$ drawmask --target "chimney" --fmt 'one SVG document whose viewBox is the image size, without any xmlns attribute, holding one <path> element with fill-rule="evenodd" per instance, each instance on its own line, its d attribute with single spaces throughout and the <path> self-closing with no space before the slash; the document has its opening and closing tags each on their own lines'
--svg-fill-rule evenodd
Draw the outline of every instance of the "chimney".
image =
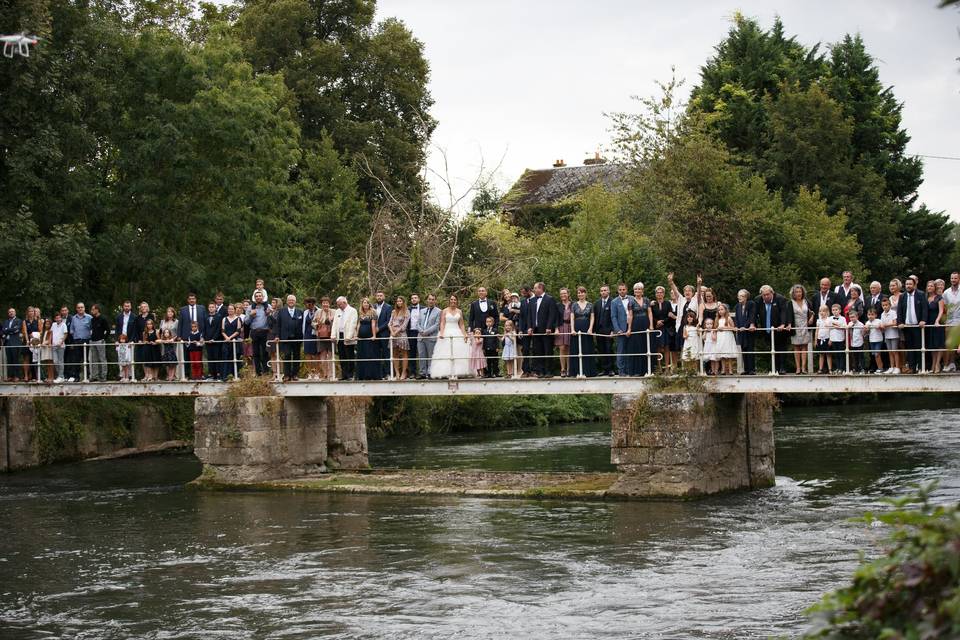
<svg viewBox="0 0 960 640">
<path fill-rule="evenodd" d="M 588 158 L 584 160 L 583 164 L 587 166 L 596 165 L 601 165 L 607 162 L 606 158 L 601 157 L 600 153 L 598 150 L 593 158 Z"/>
<path fill-rule="evenodd" d="M 552 166 L 555 168 L 559 168 L 567 166 L 563 159 L 557 159 Z"/>
</svg>

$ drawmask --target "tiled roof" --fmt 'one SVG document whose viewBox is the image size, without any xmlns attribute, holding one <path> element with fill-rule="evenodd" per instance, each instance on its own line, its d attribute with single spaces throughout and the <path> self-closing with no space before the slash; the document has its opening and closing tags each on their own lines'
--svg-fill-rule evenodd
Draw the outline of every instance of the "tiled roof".
<svg viewBox="0 0 960 640">
<path fill-rule="evenodd" d="M 628 169 L 623 165 L 610 163 L 602 164 L 558 167 L 538 170 L 526 170 L 508 192 L 503 201 L 503 209 L 511 210 L 530 205 L 542 205 L 555 203 L 588 187 L 599 183 L 611 190 L 618 190 Z"/>
</svg>

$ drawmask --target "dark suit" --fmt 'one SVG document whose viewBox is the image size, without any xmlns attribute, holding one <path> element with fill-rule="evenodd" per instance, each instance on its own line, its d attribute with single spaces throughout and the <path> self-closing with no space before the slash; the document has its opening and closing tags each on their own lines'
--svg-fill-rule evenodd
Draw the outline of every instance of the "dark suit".
<svg viewBox="0 0 960 640">
<path fill-rule="evenodd" d="M 532 342 L 531 338 L 527 335 L 527 330 L 529 326 L 529 306 L 531 298 L 526 298 L 520 301 L 519 320 L 517 324 L 518 337 L 519 346 L 523 355 L 522 364 L 522 372 L 528 375 L 531 371 L 531 360 L 532 350 L 531 348 Z"/>
<path fill-rule="evenodd" d="M 755 322 L 756 328 L 764 330 L 762 334 L 766 341 L 770 339 L 770 333 L 773 333 L 773 344 L 775 349 L 774 366 L 777 372 L 785 373 L 785 355 L 790 349 L 790 331 L 767 331 L 781 325 L 788 326 L 792 325 L 792 311 L 790 303 L 781 295 L 774 292 L 770 306 L 770 320 L 768 326 L 766 304 L 761 296 L 755 297 L 754 302 L 756 307 Z"/>
<path fill-rule="evenodd" d="M 846 304 L 849 299 L 849 292 L 844 290 L 843 285 L 841 284 L 834 287 L 835 302 L 841 305 L 841 308 L 845 307 Z M 853 286 L 851 283 L 851 290 Z"/>
<path fill-rule="evenodd" d="M 4 320 L 2 331 L 3 335 L 6 363 L 6 378 L 20 378 L 22 374 L 21 365 L 21 361 L 24 350 L 22 336 L 22 320 L 16 317 L 12 319 L 8 318 Z"/>
<path fill-rule="evenodd" d="M 900 330 L 904 340 L 904 348 L 907 352 L 908 365 L 915 372 L 920 370 L 922 360 L 920 350 L 922 346 L 922 330 L 918 323 L 926 323 L 928 306 L 925 294 L 915 289 L 913 295 L 914 314 L 917 325 L 911 325 Z M 902 325 L 906 324 L 909 299 L 908 292 L 902 292 L 899 299 L 897 313 L 898 323 Z"/>
<path fill-rule="evenodd" d="M 474 329 L 479 329 L 483 332 L 486 328 L 486 318 L 491 316 L 494 320 L 494 324 L 493 328 L 496 329 L 499 322 L 499 315 L 497 307 L 493 300 L 487 297 L 486 302 L 487 309 L 485 312 L 481 310 L 479 300 L 472 302 L 470 306 L 469 317 L 469 329 L 472 334 Z"/>
<path fill-rule="evenodd" d="M 216 378 L 220 378 L 220 361 L 221 346 L 218 341 L 222 339 L 221 332 L 221 325 L 216 314 L 209 316 L 205 314 L 204 322 L 201 326 L 201 330 L 205 343 L 205 350 L 208 363 L 208 375 Z"/>
<path fill-rule="evenodd" d="M 820 307 L 825 305 L 832 314 L 832 305 L 836 303 L 841 305 L 841 310 L 845 303 L 839 301 L 836 294 L 830 289 L 825 296 L 818 290 L 811 298 L 810 305 L 811 311 L 818 316 Z"/>
<path fill-rule="evenodd" d="M 390 362 L 392 357 L 389 324 L 393 308 L 389 303 L 383 302 L 378 313 L 376 324 L 376 337 L 379 339 L 374 342 L 379 351 L 379 357 L 381 361 L 381 374 L 384 379 L 388 378 L 390 374 Z"/>
<path fill-rule="evenodd" d="M 558 310 L 558 303 L 548 294 L 544 293 L 539 300 L 539 306 L 537 296 L 530 300 L 528 306 L 528 312 L 527 329 L 533 331 L 531 338 L 534 360 L 531 364 L 531 371 L 539 375 L 546 375 L 548 368 L 548 356 L 552 356 L 553 348 L 554 332 L 557 326 Z"/>
<path fill-rule="evenodd" d="M 137 315 L 132 309 L 127 320 L 126 334 L 128 338 L 128 341 L 132 341 L 135 328 L 135 320 Z M 114 327 L 115 327 L 115 338 L 119 341 L 119 336 L 124 332 L 124 328 L 123 324 L 124 320 L 124 315 L 122 312 L 116 316 Z"/>
<path fill-rule="evenodd" d="M 742 351 L 744 374 L 752 376 L 755 372 L 755 337 L 755 333 L 751 331 L 736 332 L 736 340 Z M 739 329 L 748 329 L 756 324 L 756 301 L 748 299 L 745 303 L 738 303 L 735 308 L 735 326 Z"/>
<path fill-rule="evenodd" d="M 411 321 L 407 331 L 409 350 L 408 349 L 409 357 L 409 376 L 412 378 L 418 375 L 420 368 L 422 368 L 421 364 L 418 360 L 419 356 L 418 344 L 419 330 L 419 324 L 415 325 L 412 320 L 413 316 L 413 311 L 416 309 L 421 316 L 425 312 L 426 306 L 422 304 L 409 305 L 409 312 L 411 317 Z"/>
<path fill-rule="evenodd" d="M 887 296 L 882 293 L 880 293 L 875 296 L 869 293 L 864 298 L 865 312 L 871 308 L 874 309 L 878 318 L 881 316 L 883 311 L 882 306 L 882 302 L 887 299 Z"/>
<path fill-rule="evenodd" d="M 283 367 L 284 376 L 289 379 L 294 379 L 298 377 L 300 366 L 301 341 L 303 337 L 303 311 L 295 307 L 291 316 L 290 307 L 284 306 L 279 311 L 277 315 L 277 337 L 281 340 L 280 351 Z"/>
<path fill-rule="evenodd" d="M 611 305 L 614 298 L 608 297 L 606 301 L 599 299 L 593 304 L 594 325 L 594 333 L 602 335 L 596 336 L 596 345 L 598 356 L 598 375 L 613 375 L 614 371 L 613 350 L 613 340 L 610 336 L 613 330 L 613 326 L 611 318 Z"/>
<path fill-rule="evenodd" d="M 178 325 L 178 335 L 182 341 L 188 341 L 191 333 L 191 324 L 192 320 L 190 311 L 190 306 L 186 305 L 180 309 Z M 208 312 L 204 306 L 196 304 L 194 314 L 195 319 L 201 331 L 204 331 L 206 317 Z"/>
<path fill-rule="evenodd" d="M 232 357 L 231 346 L 223 342 L 222 329 L 222 322 L 226 315 L 227 308 L 225 304 L 221 304 L 219 308 L 215 310 L 213 317 L 213 322 L 216 328 L 214 336 L 211 340 L 217 341 L 213 344 L 207 346 L 208 364 L 208 373 L 217 379 L 226 379 L 227 375 L 232 373 L 232 364 L 226 361 Z M 206 327 L 204 331 L 206 335 Z"/>
</svg>

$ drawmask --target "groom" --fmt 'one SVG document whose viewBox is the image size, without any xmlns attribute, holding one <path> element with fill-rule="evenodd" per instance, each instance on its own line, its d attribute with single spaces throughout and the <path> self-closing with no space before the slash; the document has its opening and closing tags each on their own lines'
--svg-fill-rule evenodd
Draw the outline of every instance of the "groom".
<svg viewBox="0 0 960 640">
<path fill-rule="evenodd" d="M 527 323 L 527 333 L 532 343 L 534 359 L 531 365 L 531 371 L 534 376 L 541 377 L 547 377 L 547 358 L 553 354 L 553 334 L 557 326 L 557 303 L 550 295 L 545 293 L 545 283 L 537 282 L 534 286 L 534 296 L 528 304 L 527 310 L 529 315 Z"/>
</svg>

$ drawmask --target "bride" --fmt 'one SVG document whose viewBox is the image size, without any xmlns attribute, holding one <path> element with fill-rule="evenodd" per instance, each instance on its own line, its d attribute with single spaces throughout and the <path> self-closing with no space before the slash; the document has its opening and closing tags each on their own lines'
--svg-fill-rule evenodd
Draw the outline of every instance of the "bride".
<svg viewBox="0 0 960 640">
<path fill-rule="evenodd" d="M 434 378 L 465 377 L 473 375 L 470 369 L 470 349 L 464 326 L 463 314 L 458 307 L 458 299 L 456 295 L 450 295 L 448 306 L 441 315 L 437 342 L 430 365 L 430 376 Z"/>
</svg>

